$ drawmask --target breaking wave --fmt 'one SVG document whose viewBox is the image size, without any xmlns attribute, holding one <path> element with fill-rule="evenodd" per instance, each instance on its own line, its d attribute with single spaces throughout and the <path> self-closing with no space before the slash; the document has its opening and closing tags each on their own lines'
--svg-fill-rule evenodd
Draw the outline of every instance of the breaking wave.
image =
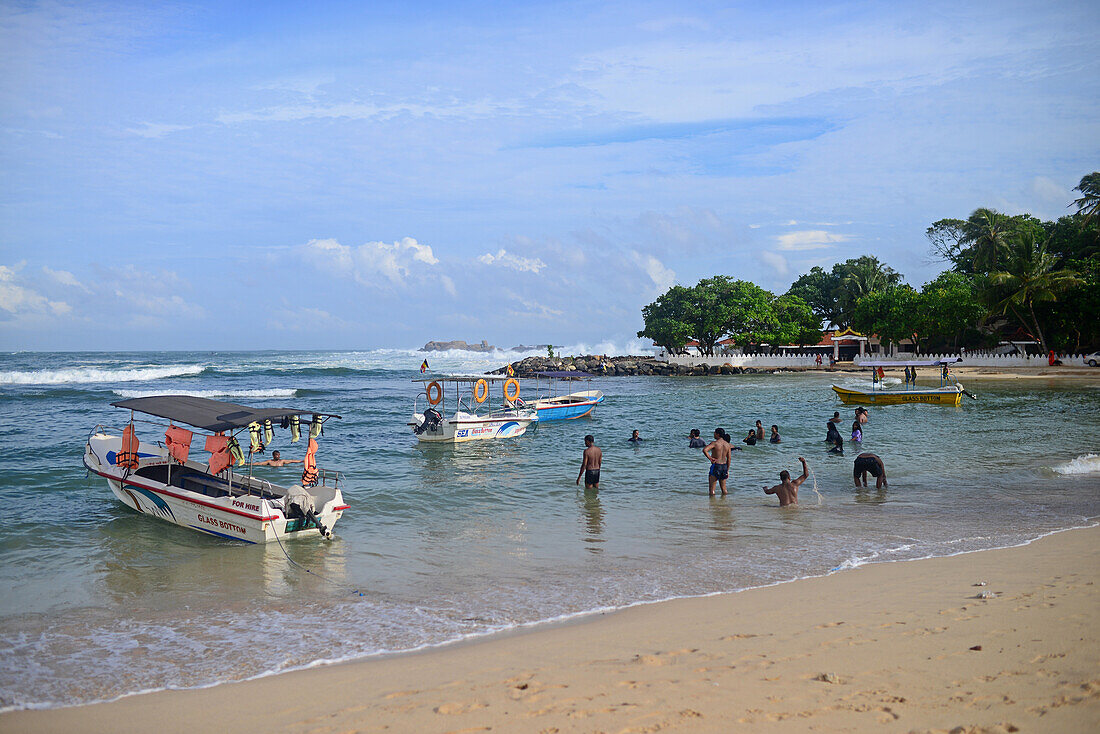
<svg viewBox="0 0 1100 734">
<path fill-rule="evenodd" d="M 0 372 L 0 385 L 69 384 L 106 383 L 146 381 L 174 377 L 201 375 L 207 368 L 203 365 L 172 365 L 160 367 L 138 367 L 126 369 L 106 369 L 99 367 L 71 367 L 62 369 Z"/>
<path fill-rule="evenodd" d="M 250 389 L 178 390 L 172 389 L 170 394 L 207 398 L 251 398 L 255 399 L 270 398 L 291 398 L 299 396 L 299 391 L 295 389 Z M 165 394 L 165 390 L 151 391 L 113 390 L 114 394 L 122 398 L 129 399 L 156 396 Z"/>
<path fill-rule="evenodd" d="M 1077 457 L 1067 462 L 1051 467 L 1051 471 L 1059 475 L 1077 475 L 1097 473 L 1100 472 L 1100 455 L 1089 453 Z"/>
</svg>

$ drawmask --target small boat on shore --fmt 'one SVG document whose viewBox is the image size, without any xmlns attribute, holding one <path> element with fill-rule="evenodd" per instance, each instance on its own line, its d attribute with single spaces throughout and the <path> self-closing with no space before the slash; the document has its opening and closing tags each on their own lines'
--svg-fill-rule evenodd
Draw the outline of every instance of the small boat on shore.
<svg viewBox="0 0 1100 734">
<path fill-rule="evenodd" d="M 574 392 L 564 395 L 554 395 L 554 386 L 568 381 L 583 380 L 591 381 L 594 375 L 579 371 L 543 371 L 534 373 L 536 377 L 535 399 L 527 404 L 537 411 L 540 422 L 577 419 L 592 414 L 596 406 L 605 401 L 602 391 L 590 389 Z M 540 389 L 542 379 L 546 379 L 545 397 Z"/>
<path fill-rule="evenodd" d="M 974 395 L 965 390 L 950 371 L 950 365 L 959 362 L 959 358 L 936 360 L 884 361 L 861 362 L 860 367 L 870 367 L 878 372 L 872 380 L 872 390 L 832 385 L 832 389 L 844 404 L 883 405 L 912 404 L 930 404 L 958 406 L 964 394 L 974 398 Z M 914 379 L 911 383 L 906 383 L 904 389 L 887 389 L 880 386 L 880 375 L 883 368 L 912 367 L 914 376 L 918 367 L 937 367 L 941 370 L 939 387 L 933 388 L 918 388 Z"/>
<path fill-rule="evenodd" d="M 524 405 L 519 398 L 520 386 L 516 378 L 493 375 L 456 375 L 441 377 L 415 379 L 424 385 L 424 391 L 418 394 L 414 400 L 412 420 L 408 424 L 421 442 L 463 443 L 468 441 L 513 438 L 523 435 L 532 423 L 537 423 L 540 417 L 534 408 Z M 501 385 L 501 399 L 498 408 L 493 409 L 490 386 L 495 383 Z M 455 411 L 447 416 L 447 402 L 449 398 Z M 421 397 L 428 403 L 419 411 Z"/>
<path fill-rule="evenodd" d="M 347 508 L 338 485 L 339 473 L 316 468 L 317 439 L 325 422 L 340 416 L 295 409 L 259 409 L 192 396 L 164 395 L 117 401 L 110 405 L 131 411 L 130 421 L 122 431 L 97 424 L 87 439 L 83 462 L 89 471 L 105 479 L 115 498 L 136 511 L 213 536 L 252 543 L 309 536 L 331 537 L 333 526 Z M 274 425 L 285 421 L 295 438 L 300 428 L 309 431 L 302 483 L 286 487 L 252 476 L 252 450 L 247 463 L 235 436 L 248 431 L 251 446 L 264 450 L 263 439 L 270 444 Z M 208 432 L 205 448 L 212 453 L 208 464 L 192 460 L 189 455 L 193 433 L 175 424 L 183 424 Z M 167 419 L 168 426 L 159 425 L 157 438 L 138 439 L 135 422 L 157 425 L 155 421 L 134 418 L 134 412 Z M 247 474 L 234 471 L 234 465 L 248 464 Z M 300 421 L 302 416 L 309 416 L 309 422 Z"/>
</svg>

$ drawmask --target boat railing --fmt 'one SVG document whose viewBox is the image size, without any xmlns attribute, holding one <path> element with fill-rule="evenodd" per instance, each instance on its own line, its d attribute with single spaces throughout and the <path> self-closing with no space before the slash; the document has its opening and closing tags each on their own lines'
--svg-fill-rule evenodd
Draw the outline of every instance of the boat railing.
<svg viewBox="0 0 1100 734">
<path fill-rule="evenodd" d="M 338 488 L 338 486 L 341 476 L 340 472 L 336 470 L 331 470 L 320 468 L 318 470 L 318 483 L 324 487 Z"/>
</svg>

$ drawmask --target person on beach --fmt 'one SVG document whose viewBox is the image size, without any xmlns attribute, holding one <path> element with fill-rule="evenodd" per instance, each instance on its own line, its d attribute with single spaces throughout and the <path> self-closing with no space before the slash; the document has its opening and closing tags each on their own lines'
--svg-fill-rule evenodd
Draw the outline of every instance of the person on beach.
<svg viewBox="0 0 1100 734">
<path fill-rule="evenodd" d="M 821 354 L 818 354 L 815 359 L 815 362 L 817 367 L 821 367 L 823 362 Z"/>
<path fill-rule="evenodd" d="M 781 438 L 778 430 L 778 426 L 773 424 L 771 427 L 771 434 L 769 439 L 770 443 L 776 444 L 781 442 Z"/>
<path fill-rule="evenodd" d="M 594 443 L 594 438 L 591 434 L 584 437 L 585 448 L 582 455 L 582 464 L 576 482 L 579 485 L 582 474 L 585 480 L 585 490 L 593 489 L 599 490 L 600 470 L 602 462 L 602 451 Z"/>
<path fill-rule="evenodd" d="M 258 462 L 254 462 L 253 466 L 265 466 L 280 467 L 292 464 L 302 464 L 304 460 L 282 459 L 280 451 L 274 450 L 272 453 L 272 459 Z"/>
<path fill-rule="evenodd" d="M 704 448 L 707 444 L 701 437 L 699 429 L 691 429 L 689 437 L 689 448 Z"/>
<path fill-rule="evenodd" d="M 867 487 L 867 474 L 869 473 L 876 478 L 876 489 L 881 489 L 887 487 L 886 473 L 883 460 L 874 453 L 866 452 L 857 456 L 854 462 L 853 474 L 855 487 Z"/>
<path fill-rule="evenodd" d="M 719 484 L 722 496 L 727 495 L 726 482 L 728 477 L 731 454 L 731 448 L 724 430 L 717 427 L 714 432 L 714 441 L 703 448 L 703 453 L 711 463 L 708 479 L 709 495 L 715 496 L 715 483 Z"/>
<path fill-rule="evenodd" d="M 763 441 L 765 437 L 764 434 L 764 429 L 761 421 L 757 419 L 755 429 L 757 441 Z"/>
<path fill-rule="evenodd" d="M 863 435 L 861 426 L 859 421 L 855 420 L 852 425 L 851 441 L 856 442 L 862 442 Z"/>
<path fill-rule="evenodd" d="M 643 439 L 641 438 L 637 429 L 633 429 L 631 437 L 627 441 L 634 443 L 640 443 Z"/>
<path fill-rule="evenodd" d="M 808 476 L 808 467 L 804 457 L 798 457 L 803 469 L 801 476 L 799 478 L 792 480 L 788 471 L 784 470 L 779 473 L 781 483 L 770 488 L 764 487 L 765 494 L 774 494 L 778 496 L 780 503 L 780 507 L 785 507 L 798 504 L 798 489 Z"/>
<path fill-rule="evenodd" d="M 742 442 L 746 444 L 751 446 L 756 445 L 757 441 L 756 431 L 750 429 L 746 438 L 742 439 Z"/>
</svg>

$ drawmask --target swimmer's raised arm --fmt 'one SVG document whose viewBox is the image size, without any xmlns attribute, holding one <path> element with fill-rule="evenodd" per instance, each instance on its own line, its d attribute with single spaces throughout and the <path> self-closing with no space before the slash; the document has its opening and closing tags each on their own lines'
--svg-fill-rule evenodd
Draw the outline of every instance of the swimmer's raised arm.
<svg viewBox="0 0 1100 734">
<path fill-rule="evenodd" d="M 806 460 L 801 456 L 797 458 L 801 462 L 803 469 L 801 476 L 793 481 L 793 483 L 796 487 L 801 485 L 808 477 L 808 468 Z"/>
</svg>

